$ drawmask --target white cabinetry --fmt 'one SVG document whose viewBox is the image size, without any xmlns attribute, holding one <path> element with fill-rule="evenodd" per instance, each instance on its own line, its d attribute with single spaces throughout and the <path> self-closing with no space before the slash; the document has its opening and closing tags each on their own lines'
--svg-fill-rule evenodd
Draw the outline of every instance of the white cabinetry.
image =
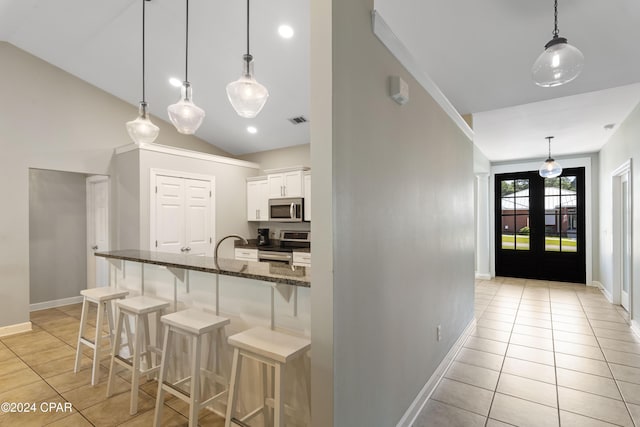
<svg viewBox="0 0 640 427">
<path fill-rule="evenodd" d="M 303 170 L 295 170 L 286 172 L 270 174 L 268 176 L 268 184 L 269 198 L 296 197 L 303 197 Z"/>
<path fill-rule="evenodd" d="M 305 172 L 303 180 L 304 180 L 304 221 L 311 221 L 311 176 L 309 172 Z"/>
<path fill-rule="evenodd" d="M 235 260 L 250 261 L 258 261 L 258 251 L 259 250 L 255 249 L 235 248 Z"/>
<path fill-rule="evenodd" d="M 301 266 L 310 267 L 311 265 L 311 253 L 303 252 L 293 252 L 293 265 L 296 266 Z"/>
<path fill-rule="evenodd" d="M 212 181 L 157 174 L 155 178 L 155 188 L 152 194 L 155 199 L 155 217 L 153 223 L 155 227 L 154 249 L 163 252 L 186 253 L 197 255 L 211 255 L 212 237 L 211 227 L 212 205 Z"/>
<path fill-rule="evenodd" d="M 247 221 L 268 221 L 269 217 L 268 208 L 268 181 L 266 177 L 261 177 L 257 178 L 247 178 Z"/>
</svg>

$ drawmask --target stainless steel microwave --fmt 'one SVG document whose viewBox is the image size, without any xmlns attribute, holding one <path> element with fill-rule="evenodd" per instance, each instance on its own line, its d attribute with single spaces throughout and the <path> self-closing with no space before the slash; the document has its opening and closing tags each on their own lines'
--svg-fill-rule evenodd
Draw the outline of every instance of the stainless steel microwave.
<svg viewBox="0 0 640 427">
<path fill-rule="evenodd" d="M 304 199 L 299 197 L 297 198 L 287 198 L 269 199 L 269 221 L 284 222 L 302 222 L 304 219 L 303 206 L 304 208 Z"/>
</svg>

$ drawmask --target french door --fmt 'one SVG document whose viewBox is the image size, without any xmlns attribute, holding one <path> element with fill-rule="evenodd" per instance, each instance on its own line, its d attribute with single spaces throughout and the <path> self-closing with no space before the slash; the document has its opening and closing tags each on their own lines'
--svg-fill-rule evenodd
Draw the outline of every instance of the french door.
<svg viewBox="0 0 640 427">
<path fill-rule="evenodd" d="M 585 283 L 586 277 L 584 168 L 565 169 L 560 177 L 543 179 L 537 172 L 523 172 L 495 175 L 495 222 L 496 275 L 503 276 L 581 283 Z"/>
</svg>

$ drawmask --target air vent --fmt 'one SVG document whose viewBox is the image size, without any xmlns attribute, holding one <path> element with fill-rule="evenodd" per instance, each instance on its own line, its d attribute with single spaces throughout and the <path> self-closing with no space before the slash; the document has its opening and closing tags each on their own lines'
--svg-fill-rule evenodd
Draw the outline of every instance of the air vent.
<svg viewBox="0 0 640 427">
<path fill-rule="evenodd" d="M 288 119 L 292 124 L 296 125 L 308 122 L 307 118 L 306 118 L 303 116 L 298 116 L 296 117 L 295 117 Z"/>
</svg>

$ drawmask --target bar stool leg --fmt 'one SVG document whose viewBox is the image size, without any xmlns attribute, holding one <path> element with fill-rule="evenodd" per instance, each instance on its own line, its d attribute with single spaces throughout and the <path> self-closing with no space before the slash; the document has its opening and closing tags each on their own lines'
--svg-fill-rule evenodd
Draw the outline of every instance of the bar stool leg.
<svg viewBox="0 0 640 427">
<path fill-rule="evenodd" d="M 284 380 L 285 366 L 277 362 L 274 369 L 274 384 L 275 388 L 274 393 L 274 427 L 284 427 L 284 398 L 283 400 Z"/>
<path fill-rule="evenodd" d="M 100 360 L 100 356 L 102 344 L 102 332 L 105 310 L 106 312 L 106 304 L 99 302 L 97 305 L 97 316 L 95 338 L 94 342 L 95 344 L 93 362 L 92 376 L 91 385 L 94 386 L 98 383 L 100 365 L 99 364 Z"/>
<path fill-rule="evenodd" d="M 142 342 L 141 336 L 142 332 L 139 316 L 135 316 L 134 322 L 135 334 L 134 341 L 135 339 L 133 359 L 132 363 L 131 392 L 130 414 L 134 416 L 137 412 L 139 381 L 140 362 Z"/>
<path fill-rule="evenodd" d="M 164 331 L 163 350 L 163 354 L 158 382 L 158 387 L 154 417 L 154 427 L 159 427 L 161 423 L 162 412 L 164 403 L 163 396 L 164 398 L 164 390 L 163 385 L 166 378 L 169 366 L 168 360 L 171 360 L 171 337 L 172 333 L 169 326 L 167 326 Z"/>
<path fill-rule="evenodd" d="M 114 329 L 113 306 L 111 300 L 106 301 L 107 321 L 108 319 L 109 335 L 110 343 L 113 344 L 114 330 Z"/>
<path fill-rule="evenodd" d="M 145 336 L 145 359 L 147 364 L 146 369 L 150 369 L 153 365 L 152 364 L 152 358 L 150 348 L 150 330 L 149 325 L 148 314 L 143 317 L 144 332 Z M 146 378 L 151 379 L 153 374 L 148 374 Z"/>
<path fill-rule="evenodd" d="M 117 315 L 117 324 L 115 332 L 115 339 L 113 340 L 112 347 L 111 357 L 109 371 L 109 375 L 107 389 L 107 397 L 110 397 L 112 394 L 112 390 L 113 380 L 115 373 L 114 367 L 115 363 L 115 358 L 118 354 L 120 349 L 121 343 L 121 338 L 123 323 L 123 319 L 126 315 L 126 314 L 118 310 Z"/>
<path fill-rule="evenodd" d="M 198 415 L 200 408 L 201 395 L 200 384 L 200 374 L 201 352 L 201 341 L 200 337 L 191 336 L 192 346 L 192 365 L 190 395 L 191 397 L 189 419 L 189 427 L 198 427 Z"/>
<path fill-rule="evenodd" d="M 88 313 L 88 306 L 89 302 L 88 302 L 86 297 L 83 297 L 83 303 L 79 331 L 76 350 L 76 356 L 74 369 L 74 373 L 76 373 L 80 370 L 82 352 L 81 349 L 81 340 L 84 335 Z"/>
<path fill-rule="evenodd" d="M 228 401 L 226 414 L 225 421 L 225 427 L 231 427 L 231 421 L 236 411 L 236 401 L 237 389 L 240 377 L 241 370 L 241 366 L 240 353 L 238 348 L 234 348 L 234 352 L 232 366 L 228 396 Z"/>
</svg>

